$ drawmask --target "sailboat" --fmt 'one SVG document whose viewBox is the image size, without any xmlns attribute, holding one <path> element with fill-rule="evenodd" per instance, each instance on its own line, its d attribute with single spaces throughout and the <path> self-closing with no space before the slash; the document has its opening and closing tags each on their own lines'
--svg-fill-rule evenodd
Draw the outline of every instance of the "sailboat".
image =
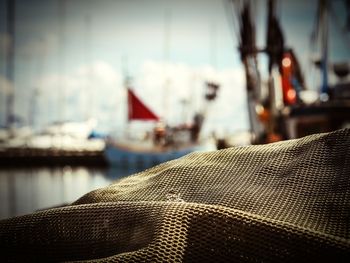
<svg viewBox="0 0 350 263">
<path fill-rule="evenodd" d="M 215 150 L 215 145 L 208 140 L 204 141 L 200 140 L 199 136 L 204 119 L 204 114 L 200 113 L 195 114 L 191 124 L 183 124 L 171 127 L 163 121 L 147 106 L 142 101 L 130 87 L 127 87 L 128 121 L 149 121 L 154 122 L 154 129 L 146 135 L 144 139 L 134 140 L 126 138 L 118 140 L 107 137 L 104 154 L 110 165 L 115 166 L 137 167 L 146 168 L 181 157 L 192 152 L 197 151 Z M 210 89 L 212 93 L 217 90 Z M 214 96 L 209 94 L 211 99 Z"/>
</svg>

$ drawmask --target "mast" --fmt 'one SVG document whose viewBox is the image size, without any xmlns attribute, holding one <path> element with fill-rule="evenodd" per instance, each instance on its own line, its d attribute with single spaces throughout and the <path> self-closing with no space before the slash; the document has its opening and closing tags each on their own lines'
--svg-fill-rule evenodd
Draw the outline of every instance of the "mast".
<svg viewBox="0 0 350 263">
<path fill-rule="evenodd" d="M 88 120 L 94 117 L 94 99 L 92 87 L 92 81 L 93 69 L 91 63 L 91 55 L 90 57 L 91 51 L 91 19 L 90 15 L 86 15 L 84 19 L 84 40 L 85 63 L 87 67 L 87 75 L 85 81 L 86 87 L 85 85 L 87 97 L 86 100 L 86 106 L 85 119 Z"/>
<path fill-rule="evenodd" d="M 123 134 L 124 138 L 129 138 L 130 136 L 130 122 L 128 116 L 129 112 L 128 101 L 128 92 L 131 80 L 129 79 L 131 79 L 129 75 L 128 68 L 128 57 L 125 55 L 123 55 L 121 59 L 121 63 L 123 78 L 123 85 L 122 90 L 123 88 L 123 93 L 122 98 L 124 99 L 124 103 L 123 104 L 125 107 L 125 119 L 124 123 L 125 123 L 123 131 Z"/>
<path fill-rule="evenodd" d="M 273 72 L 278 68 L 282 60 L 284 49 L 284 39 L 282 31 L 280 27 L 279 22 L 276 16 L 276 4 L 275 0 L 269 0 L 268 3 L 267 25 L 266 48 L 266 52 L 268 56 L 269 60 L 268 67 L 268 97 L 266 101 L 266 107 L 269 113 L 269 117 L 266 123 L 266 127 L 265 128 L 267 137 L 275 131 L 277 125 L 275 119 L 277 114 L 276 111 L 276 89 L 274 81 L 274 76 Z"/>
<path fill-rule="evenodd" d="M 318 8 L 315 22 L 315 26 L 312 33 L 311 37 L 311 41 L 316 44 L 320 45 L 320 51 L 321 55 L 320 63 L 321 77 L 322 82 L 321 85 L 321 99 L 326 99 L 329 91 L 328 82 L 328 54 L 329 36 L 328 38 L 329 28 L 328 21 L 330 4 L 328 0 L 319 0 L 318 4 Z M 321 41 L 321 44 L 317 41 Z"/>
<path fill-rule="evenodd" d="M 169 90 L 170 80 L 168 74 L 168 66 L 170 55 L 170 32 L 171 26 L 172 14 L 170 10 L 167 10 L 164 14 L 164 51 L 163 57 L 164 55 L 164 65 L 163 69 L 164 79 L 163 102 L 163 119 L 167 119 L 169 111 Z"/>
<path fill-rule="evenodd" d="M 329 4 L 328 0 L 320 0 L 320 11 L 322 30 L 321 40 L 322 42 L 322 63 L 321 61 L 322 69 L 322 78 L 321 95 L 324 94 L 328 94 L 328 12 Z"/>
<path fill-rule="evenodd" d="M 213 20 L 211 24 L 210 37 L 210 59 L 212 66 L 212 67 L 216 69 L 217 65 L 217 26 L 215 22 Z"/>
<path fill-rule="evenodd" d="M 6 77 L 10 84 L 10 89 L 8 92 L 6 99 L 6 126 L 8 127 L 12 125 L 14 121 L 14 102 L 15 98 L 14 89 L 14 65 L 15 53 L 14 55 L 15 49 L 15 30 L 16 0 L 7 0 L 7 34 L 9 38 L 9 45 L 6 54 Z"/>
<path fill-rule="evenodd" d="M 66 108 L 65 89 L 64 77 L 65 69 L 65 54 L 64 50 L 65 40 L 65 25 L 66 13 L 65 15 L 66 7 L 66 0 L 59 0 L 59 40 L 59 48 L 58 55 L 59 53 L 58 63 L 60 75 L 59 80 L 58 103 L 57 107 L 58 111 L 57 113 L 57 117 L 59 121 L 65 121 L 65 106 Z"/>
<path fill-rule="evenodd" d="M 240 28 L 239 37 L 239 48 L 241 59 L 245 69 L 246 82 L 247 102 L 248 112 L 250 124 L 250 132 L 258 137 L 260 136 L 263 131 L 263 128 L 257 117 L 256 110 L 257 105 L 260 101 L 260 75 L 258 69 L 257 54 L 258 50 L 256 46 L 255 27 L 252 18 L 251 14 L 250 1 L 245 1 L 243 6 L 239 15 Z"/>
</svg>

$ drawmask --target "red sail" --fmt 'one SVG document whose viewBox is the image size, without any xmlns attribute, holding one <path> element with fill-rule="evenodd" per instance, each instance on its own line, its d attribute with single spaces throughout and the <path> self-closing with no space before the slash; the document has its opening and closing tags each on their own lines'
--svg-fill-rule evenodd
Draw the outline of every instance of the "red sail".
<svg viewBox="0 0 350 263">
<path fill-rule="evenodd" d="M 159 117 L 152 112 L 134 93 L 132 90 L 128 89 L 128 119 L 131 120 L 151 120 L 158 121 Z"/>
</svg>

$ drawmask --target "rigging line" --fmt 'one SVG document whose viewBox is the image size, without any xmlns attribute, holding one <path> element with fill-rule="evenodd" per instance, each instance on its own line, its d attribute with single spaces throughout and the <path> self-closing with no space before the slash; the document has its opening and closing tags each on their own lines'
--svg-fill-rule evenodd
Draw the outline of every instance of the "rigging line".
<svg viewBox="0 0 350 263">
<path fill-rule="evenodd" d="M 319 36 L 319 29 L 320 23 L 319 18 L 320 8 L 320 4 L 318 4 L 316 12 L 314 17 L 313 26 L 310 39 L 310 47 L 314 47 L 317 40 Z"/>
<path fill-rule="evenodd" d="M 241 17 L 241 13 L 243 9 L 244 4 L 242 4 L 242 1 L 238 0 L 232 0 L 232 11 L 233 9 L 232 13 L 235 13 L 237 19 L 239 24 L 240 28 L 242 28 L 242 22 L 240 18 Z M 239 30 L 238 28 L 238 32 L 240 32 Z"/>
<path fill-rule="evenodd" d="M 344 30 L 341 29 L 342 27 L 338 17 L 335 13 L 333 8 L 332 7 L 331 3 L 329 6 L 330 12 L 330 13 L 332 17 L 331 21 L 333 21 L 337 30 L 339 30 L 341 37 L 343 40 L 345 44 L 349 49 L 350 47 L 350 39 L 348 34 L 346 34 L 346 30 L 342 29 Z"/>
<path fill-rule="evenodd" d="M 231 11 L 228 9 L 232 8 L 230 6 L 230 0 L 223 0 L 224 5 L 225 13 L 228 23 L 230 34 L 232 38 L 233 42 L 236 39 L 238 39 L 238 32 L 236 32 L 236 29 L 234 23 L 234 18 Z"/>
<path fill-rule="evenodd" d="M 255 27 L 258 16 L 258 6 L 257 2 L 253 0 L 254 1 L 249 1 L 249 3 L 251 7 L 251 16 L 252 22 L 254 25 L 255 31 L 256 29 Z M 254 4 L 250 4 L 253 2 L 254 2 Z"/>
<path fill-rule="evenodd" d="M 275 10 L 274 14 L 275 16 L 279 21 L 280 23 L 281 19 L 282 9 L 282 5 L 281 1 L 277 0 L 275 2 Z"/>
<path fill-rule="evenodd" d="M 240 40 L 240 36 L 239 31 L 237 25 L 235 21 L 234 9 L 232 0 L 224 0 L 225 10 L 226 16 L 228 20 L 230 30 L 233 40 L 235 39 L 239 41 Z"/>
</svg>

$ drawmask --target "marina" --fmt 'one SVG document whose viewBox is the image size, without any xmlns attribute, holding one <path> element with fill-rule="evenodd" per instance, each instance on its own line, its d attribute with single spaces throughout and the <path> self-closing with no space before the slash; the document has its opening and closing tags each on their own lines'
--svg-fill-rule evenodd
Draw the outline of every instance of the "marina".
<svg viewBox="0 0 350 263">
<path fill-rule="evenodd" d="M 350 0 L 311 0 L 305 1 L 283 0 L 137 0 L 133 1 L 43 0 L 0 0 L 0 232 L 1 262 L 69 262 L 73 261 L 114 262 L 350 262 L 350 165 Z"/>
</svg>

